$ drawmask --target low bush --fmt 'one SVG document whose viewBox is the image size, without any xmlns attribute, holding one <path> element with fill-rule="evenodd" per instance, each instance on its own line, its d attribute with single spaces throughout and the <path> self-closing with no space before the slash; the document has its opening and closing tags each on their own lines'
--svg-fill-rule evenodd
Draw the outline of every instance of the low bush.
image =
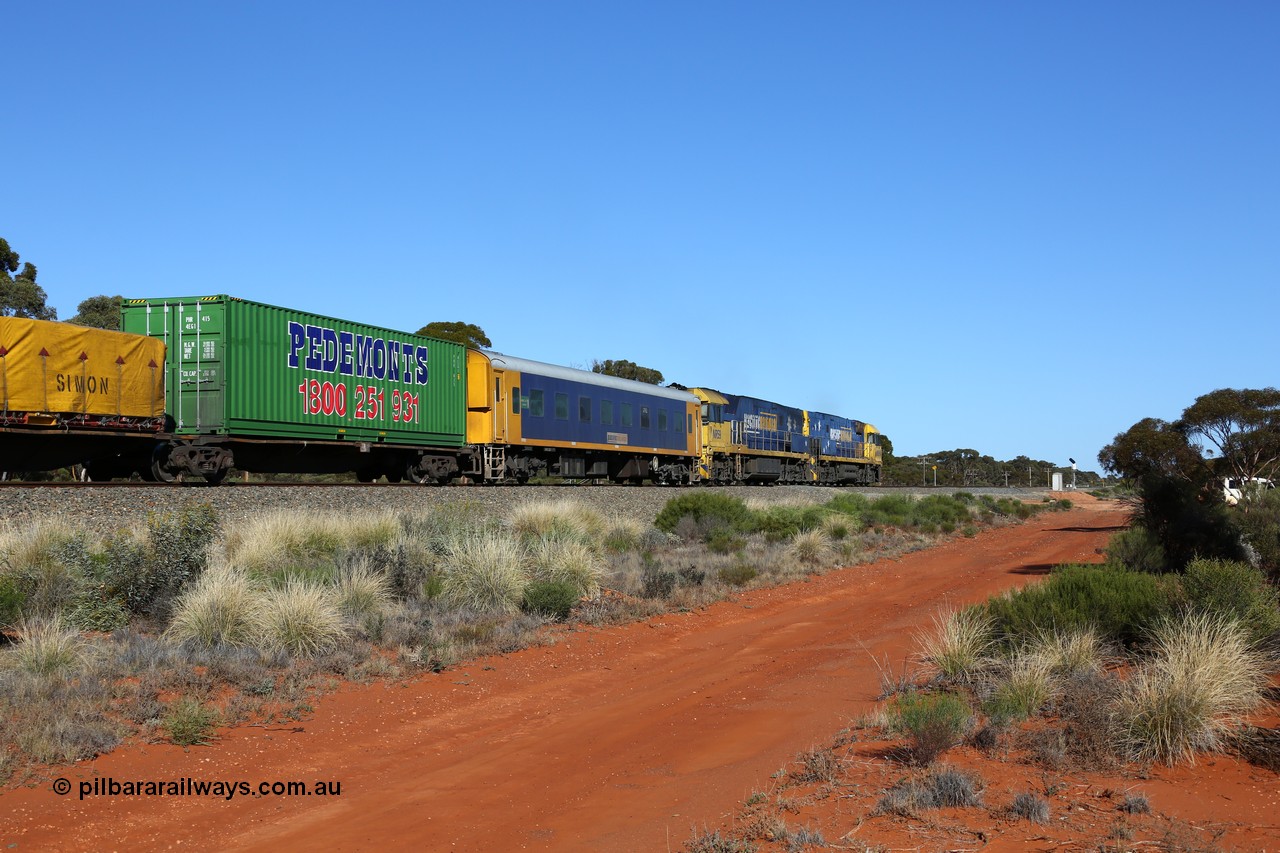
<svg viewBox="0 0 1280 853">
<path fill-rule="evenodd" d="M 749 529 L 753 521 L 752 514 L 742 499 L 716 492 L 699 492 L 681 495 L 668 501 L 656 518 L 654 524 L 658 529 L 668 533 L 674 532 L 681 519 L 688 517 L 701 524 L 709 523 L 713 526 L 719 526 L 741 531 Z"/>
<path fill-rule="evenodd" d="M 800 534 L 820 527 L 826 517 L 830 514 L 828 510 L 818 505 L 795 506 L 791 505 L 775 505 L 768 508 L 755 512 L 750 527 L 751 531 L 763 534 L 769 542 L 778 542 L 790 539 Z"/>
<path fill-rule="evenodd" d="M 162 718 L 162 726 L 168 732 L 171 742 L 181 746 L 204 745 L 210 743 L 219 718 L 216 711 L 203 705 L 195 698 L 181 698 L 169 704 Z"/>
<path fill-rule="evenodd" d="M 830 750 L 814 748 L 797 756 L 800 767 L 796 770 L 788 774 L 795 781 L 807 783 L 833 783 L 838 780 L 841 774 L 840 762 Z"/>
<path fill-rule="evenodd" d="M 1202 613 L 1215 614 L 1238 621 L 1247 633 L 1253 645 L 1258 646 L 1272 639 L 1280 630 L 1280 599 L 1275 588 L 1269 584 L 1262 571 L 1242 562 L 1213 559 L 1197 559 L 1188 564 L 1182 578 L 1182 587 L 1191 608 Z"/>
<path fill-rule="evenodd" d="M 1128 646 L 1136 645 L 1153 625 L 1171 613 L 1176 599 L 1176 586 L 1165 580 L 1148 574 L 1092 565 L 1069 565 L 1056 568 L 1045 583 L 1026 587 L 989 601 L 984 605 L 986 613 L 993 619 L 996 634 L 1006 646 L 1014 646 L 1038 635 L 1053 632 L 1095 630 L 1101 639 Z"/>
<path fill-rule="evenodd" d="M 741 587 L 746 585 L 758 576 L 758 571 L 752 566 L 741 563 L 720 569 L 718 575 L 720 580 L 730 586 Z"/>
<path fill-rule="evenodd" d="M 1050 817 L 1050 809 L 1047 800 L 1028 791 L 1017 795 L 1011 804 L 1010 811 L 1014 816 L 1036 823 L 1047 823 Z"/>
<path fill-rule="evenodd" d="M 553 619 L 560 620 L 566 619 L 579 599 L 579 591 L 573 583 L 565 581 L 534 581 L 524 590 L 524 608 L 528 611 Z"/>
<path fill-rule="evenodd" d="M 972 716 L 969 705 L 963 697 L 949 692 L 901 694 L 891 702 L 888 711 L 892 729 L 910 737 L 912 757 L 920 764 L 930 764 L 943 752 L 960 742 L 971 724 Z"/>
<path fill-rule="evenodd" d="M 653 599 L 665 599 L 670 597 L 675 589 L 677 577 L 676 573 L 664 570 L 657 563 L 646 563 L 641 575 L 641 594 L 644 598 Z"/>
<path fill-rule="evenodd" d="M 894 786 L 878 802 L 875 813 L 912 817 L 927 809 L 981 806 L 981 782 L 977 777 L 952 768 L 942 768 L 917 781 L 906 781 Z"/>
<path fill-rule="evenodd" d="M 1105 553 L 1108 563 L 1136 572 L 1159 573 L 1166 571 L 1167 559 L 1164 549 L 1158 538 L 1141 526 L 1135 525 L 1112 536 L 1108 543 Z"/>
</svg>

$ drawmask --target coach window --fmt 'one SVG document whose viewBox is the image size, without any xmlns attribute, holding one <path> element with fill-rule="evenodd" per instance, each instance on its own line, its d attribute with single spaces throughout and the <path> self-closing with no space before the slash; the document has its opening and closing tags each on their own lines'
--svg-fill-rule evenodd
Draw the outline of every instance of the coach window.
<svg viewBox="0 0 1280 853">
<path fill-rule="evenodd" d="M 693 424 L 692 413 L 687 416 L 687 434 L 693 434 Z"/>
<path fill-rule="evenodd" d="M 513 386 L 511 390 L 512 398 L 512 414 L 520 414 L 521 399 L 519 386 Z"/>
<path fill-rule="evenodd" d="M 540 389 L 535 389 L 530 391 L 529 400 L 529 415 L 541 418 L 544 414 L 544 391 Z"/>
<path fill-rule="evenodd" d="M 621 404 L 621 425 L 625 427 L 629 427 L 633 425 L 632 409 L 632 405 L 625 402 Z"/>
<path fill-rule="evenodd" d="M 579 399 L 579 418 L 580 422 L 587 423 L 591 422 L 591 399 L 582 395 Z"/>
<path fill-rule="evenodd" d="M 658 431 L 665 432 L 668 428 L 668 414 L 666 410 L 659 409 L 658 412 Z"/>
<path fill-rule="evenodd" d="M 645 406 L 640 406 L 640 428 L 645 429 L 650 428 L 650 416 L 649 407 Z"/>
<path fill-rule="evenodd" d="M 557 392 L 554 397 L 555 409 L 555 418 L 561 420 L 568 420 L 568 416 L 569 406 L 567 393 L 561 393 Z"/>
<path fill-rule="evenodd" d="M 600 422 L 604 425 L 612 425 L 612 401 L 608 400 L 602 399 L 600 406 Z"/>
</svg>

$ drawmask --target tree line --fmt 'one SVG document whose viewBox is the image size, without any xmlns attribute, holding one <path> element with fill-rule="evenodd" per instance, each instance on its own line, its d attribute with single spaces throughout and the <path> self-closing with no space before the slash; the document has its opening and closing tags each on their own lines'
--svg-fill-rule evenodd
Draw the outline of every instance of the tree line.
<svg viewBox="0 0 1280 853">
<path fill-rule="evenodd" d="M 913 456 L 896 456 L 889 436 L 882 435 L 882 482 L 886 485 L 926 485 L 961 489 L 973 487 L 1036 487 L 1049 485 L 1051 473 L 1063 472 L 1065 483 L 1071 484 L 1070 466 L 1020 455 L 1009 460 L 1000 460 L 971 448 L 944 450 Z M 1103 482 L 1102 476 L 1094 471 L 1076 470 L 1075 481 L 1078 488 L 1094 488 Z"/>
</svg>

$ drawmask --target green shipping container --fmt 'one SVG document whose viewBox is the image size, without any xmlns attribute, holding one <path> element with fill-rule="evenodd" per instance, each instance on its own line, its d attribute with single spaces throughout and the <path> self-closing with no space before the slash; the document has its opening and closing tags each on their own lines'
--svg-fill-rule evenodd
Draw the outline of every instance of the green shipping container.
<svg viewBox="0 0 1280 853">
<path fill-rule="evenodd" d="M 166 343 L 166 407 L 175 437 L 225 435 L 237 438 L 287 438 L 459 448 L 465 442 L 465 348 L 459 344 L 219 295 L 215 296 L 124 300 L 122 330 L 161 339 Z"/>
</svg>

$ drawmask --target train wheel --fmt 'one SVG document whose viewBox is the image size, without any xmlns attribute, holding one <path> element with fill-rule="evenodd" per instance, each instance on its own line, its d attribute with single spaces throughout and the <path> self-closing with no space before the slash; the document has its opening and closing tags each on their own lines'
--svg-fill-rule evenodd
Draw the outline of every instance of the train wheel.
<svg viewBox="0 0 1280 853">
<path fill-rule="evenodd" d="M 403 473 L 396 471 L 389 471 L 385 473 L 386 481 L 391 484 L 397 484 L 403 481 Z"/>
<path fill-rule="evenodd" d="M 160 445 L 153 453 L 150 465 L 150 472 L 155 481 L 165 483 L 174 483 L 179 481 L 180 475 L 168 469 L 169 449 L 167 445 Z"/>
</svg>

